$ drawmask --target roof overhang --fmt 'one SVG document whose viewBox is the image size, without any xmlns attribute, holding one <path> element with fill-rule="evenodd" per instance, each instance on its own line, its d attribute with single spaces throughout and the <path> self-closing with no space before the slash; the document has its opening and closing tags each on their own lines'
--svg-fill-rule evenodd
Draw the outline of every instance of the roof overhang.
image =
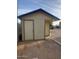
<svg viewBox="0 0 79 59">
<path fill-rule="evenodd" d="M 35 10 L 31 12 L 18 16 L 19 20 L 20 19 L 25 16 L 31 14 L 35 13 L 36 12 L 41 11 L 47 14 L 53 18 L 54 20 L 55 21 L 60 20 L 60 19 L 53 15 L 42 9 L 38 9 L 36 10 Z"/>
</svg>

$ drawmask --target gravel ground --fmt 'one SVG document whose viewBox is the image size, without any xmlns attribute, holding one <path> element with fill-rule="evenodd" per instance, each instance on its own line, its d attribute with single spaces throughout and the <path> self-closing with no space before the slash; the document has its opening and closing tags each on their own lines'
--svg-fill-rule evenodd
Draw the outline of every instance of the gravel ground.
<svg viewBox="0 0 79 59">
<path fill-rule="evenodd" d="M 54 40 L 51 40 L 54 39 L 58 41 L 59 40 L 60 41 L 59 39 L 60 39 L 59 35 L 58 36 L 55 36 L 55 35 L 58 35 L 56 33 L 58 33 L 57 31 L 59 30 L 54 30 L 53 31 L 51 30 L 52 33 L 55 33 L 55 35 L 51 34 L 56 37 L 52 37 L 50 36 L 50 38 L 53 38 L 49 40 L 47 39 L 46 40 L 40 40 L 40 41 L 31 41 L 27 43 L 27 41 L 26 42 L 21 42 L 17 45 L 17 59 L 61 59 L 61 45 L 57 44 Z M 59 38 L 58 37 L 59 37 Z M 58 40 L 57 39 L 58 39 Z"/>
</svg>

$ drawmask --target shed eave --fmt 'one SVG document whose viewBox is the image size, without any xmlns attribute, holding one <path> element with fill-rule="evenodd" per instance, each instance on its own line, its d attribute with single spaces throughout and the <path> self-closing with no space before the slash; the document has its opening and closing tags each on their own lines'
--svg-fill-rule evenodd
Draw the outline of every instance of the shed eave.
<svg viewBox="0 0 79 59">
<path fill-rule="evenodd" d="M 53 21 L 61 20 L 59 18 L 53 15 L 42 9 L 38 9 L 36 10 L 31 12 L 18 16 L 19 20 L 20 19 L 25 16 L 36 12 L 41 11 L 47 14 L 53 18 L 54 19 L 56 19 Z"/>
</svg>

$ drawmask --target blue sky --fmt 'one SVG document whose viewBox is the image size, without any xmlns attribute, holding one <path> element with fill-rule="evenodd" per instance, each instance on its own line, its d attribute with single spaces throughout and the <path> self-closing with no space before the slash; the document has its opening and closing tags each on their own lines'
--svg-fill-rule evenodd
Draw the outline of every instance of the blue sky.
<svg viewBox="0 0 79 59">
<path fill-rule="evenodd" d="M 41 8 L 45 10 L 53 15 L 54 15 L 59 18 L 61 17 L 60 12 L 61 14 L 61 0 L 17 0 L 18 4 L 18 15 L 21 15 L 34 10 Z"/>
</svg>

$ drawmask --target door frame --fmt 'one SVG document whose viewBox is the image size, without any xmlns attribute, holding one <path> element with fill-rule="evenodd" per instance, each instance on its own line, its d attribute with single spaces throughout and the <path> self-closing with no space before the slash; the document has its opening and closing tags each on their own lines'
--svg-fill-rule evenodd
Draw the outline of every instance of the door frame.
<svg viewBox="0 0 79 59">
<path fill-rule="evenodd" d="M 23 28 L 24 30 L 23 29 L 24 35 L 24 41 L 25 39 L 25 23 L 24 22 L 27 21 L 32 21 L 33 23 L 33 41 L 34 39 L 34 20 L 29 19 L 25 19 L 23 22 Z"/>
</svg>

